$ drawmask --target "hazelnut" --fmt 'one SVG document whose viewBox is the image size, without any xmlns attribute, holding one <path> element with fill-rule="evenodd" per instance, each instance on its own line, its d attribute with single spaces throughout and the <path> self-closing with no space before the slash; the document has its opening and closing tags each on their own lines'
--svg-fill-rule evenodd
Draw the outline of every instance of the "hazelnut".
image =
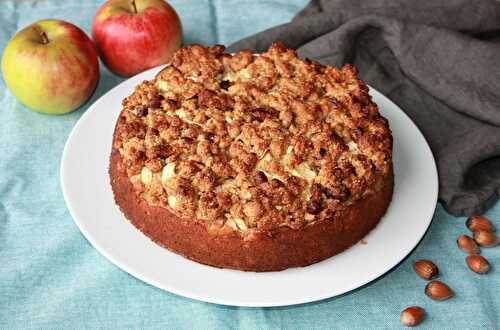
<svg viewBox="0 0 500 330">
<path fill-rule="evenodd" d="M 457 245 L 460 250 L 469 254 L 479 254 L 480 250 L 477 244 L 476 243 L 470 236 L 466 235 L 462 235 L 458 237 L 457 241 Z"/>
<path fill-rule="evenodd" d="M 493 247 L 497 245 L 498 243 L 498 239 L 495 233 L 489 231 L 479 230 L 481 231 L 474 232 L 474 239 L 480 246 L 485 247 Z"/>
<path fill-rule="evenodd" d="M 310 215 L 311 214 L 315 215 L 320 213 L 322 209 L 322 207 L 320 203 L 316 201 L 312 201 L 312 200 L 308 202 L 307 207 L 307 211 Z"/>
<path fill-rule="evenodd" d="M 423 308 L 416 306 L 412 306 L 403 310 L 400 315 L 400 321 L 406 326 L 412 327 L 417 325 L 421 323 L 423 320 L 425 316 L 425 311 Z"/>
<path fill-rule="evenodd" d="M 413 268 L 417 275 L 426 280 L 429 280 L 437 276 L 439 272 L 438 268 L 432 261 L 423 259 L 422 260 L 418 260 L 413 262 Z"/>
<path fill-rule="evenodd" d="M 495 229 L 492 223 L 486 218 L 482 216 L 472 216 L 466 221 L 466 225 L 470 231 L 474 232 L 481 231 L 494 231 Z"/>
<path fill-rule="evenodd" d="M 181 137 L 181 142 L 186 145 L 191 145 L 195 142 L 194 141 L 192 138 L 184 137 L 182 139 Z"/>
<path fill-rule="evenodd" d="M 445 284 L 442 282 L 437 280 L 433 280 L 426 285 L 425 290 L 425 294 L 431 299 L 440 301 L 442 300 L 446 300 L 452 297 L 454 294 L 450 287 Z"/>
<path fill-rule="evenodd" d="M 254 179 L 254 180 L 256 184 L 260 184 L 268 181 L 268 179 L 265 173 L 261 171 L 259 171 L 255 174 Z"/>
<path fill-rule="evenodd" d="M 471 255 L 466 257 L 466 262 L 470 269 L 476 273 L 481 274 L 486 274 L 490 269 L 490 265 L 486 258 L 482 256 L 478 255 Z"/>
<path fill-rule="evenodd" d="M 263 122 L 266 118 L 270 117 L 270 112 L 265 108 L 260 107 L 251 110 L 250 115 L 251 119 L 259 122 Z"/>
<path fill-rule="evenodd" d="M 150 100 L 149 107 L 154 109 L 162 107 L 161 106 L 161 102 L 162 98 L 159 96 L 155 96 Z"/>
<path fill-rule="evenodd" d="M 220 83 L 220 88 L 224 90 L 228 90 L 231 85 L 231 82 L 226 80 L 222 80 Z"/>
<path fill-rule="evenodd" d="M 271 180 L 271 184 L 273 188 L 280 188 L 284 186 L 283 182 L 278 179 L 274 178 Z"/>
</svg>

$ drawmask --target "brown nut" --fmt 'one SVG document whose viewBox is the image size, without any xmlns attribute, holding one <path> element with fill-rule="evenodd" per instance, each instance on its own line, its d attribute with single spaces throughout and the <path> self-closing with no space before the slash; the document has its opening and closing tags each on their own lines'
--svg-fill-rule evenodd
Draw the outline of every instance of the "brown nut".
<svg viewBox="0 0 500 330">
<path fill-rule="evenodd" d="M 315 201 L 309 201 L 307 205 L 306 210 L 309 214 L 311 214 L 315 215 L 320 213 L 322 209 L 322 207 L 320 203 Z"/>
<path fill-rule="evenodd" d="M 425 288 L 425 294 L 431 299 L 440 301 L 442 300 L 446 300 L 452 297 L 454 294 L 450 287 L 443 283 L 443 282 L 436 280 L 435 280 L 428 283 Z"/>
<path fill-rule="evenodd" d="M 413 268 L 417 275 L 426 280 L 429 280 L 437 276 L 439 272 L 438 268 L 432 261 L 423 259 L 422 260 L 418 260 L 413 262 Z"/>
<path fill-rule="evenodd" d="M 220 88 L 224 90 L 228 90 L 231 85 L 231 82 L 226 80 L 222 80 L 220 83 Z"/>
<path fill-rule="evenodd" d="M 460 250 L 469 254 L 479 254 L 480 250 L 477 244 L 476 243 L 470 236 L 466 235 L 462 235 L 458 237 L 457 241 L 457 245 Z"/>
<path fill-rule="evenodd" d="M 400 315 L 400 321 L 406 326 L 412 327 L 417 325 L 421 323 L 423 320 L 425 316 L 425 310 L 422 308 L 418 306 L 412 306 L 403 310 Z"/>
<path fill-rule="evenodd" d="M 499 240 L 494 232 L 486 231 L 482 230 L 474 233 L 474 239 L 480 246 L 485 247 L 495 247 L 498 243 Z"/>
<path fill-rule="evenodd" d="M 493 225 L 486 217 L 480 216 L 473 216 L 469 218 L 468 218 L 466 222 L 466 225 L 470 231 L 475 232 L 483 230 L 486 231 L 495 231 L 495 227 Z"/>
<path fill-rule="evenodd" d="M 254 180 L 256 184 L 260 184 L 268 181 L 268 179 L 265 173 L 261 171 L 259 171 L 255 174 L 254 179 Z"/>
<path fill-rule="evenodd" d="M 161 103 L 162 97 L 157 95 L 156 95 L 150 100 L 149 107 L 153 109 L 159 108 L 161 107 Z"/>
<path fill-rule="evenodd" d="M 490 269 L 490 265 L 486 258 L 482 256 L 478 255 L 471 255 L 466 257 L 466 262 L 470 269 L 476 273 L 481 274 L 486 274 Z"/>
</svg>

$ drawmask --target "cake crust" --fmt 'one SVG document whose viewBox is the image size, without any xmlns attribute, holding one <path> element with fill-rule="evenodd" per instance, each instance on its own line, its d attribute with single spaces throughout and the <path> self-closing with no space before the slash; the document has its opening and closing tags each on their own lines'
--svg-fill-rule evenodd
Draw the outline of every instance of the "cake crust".
<svg viewBox="0 0 500 330">
<path fill-rule="evenodd" d="M 122 102 L 123 108 L 115 127 L 109 171 L 115 199 L 125 215 L 136 227 L 158 244 L 195 261 L 214 266 L 256 271 L 270 271 L 311 264 L 332 256 L 355 244 L 379 222 L 391 200 L 393 185 L 392 160 L 392 137 L 388 123 L 369 96 L 366 84 L 357 78 L 357 70 L 349 64 L 340 69 L 298 58 L 296 52 L 276 43 L 258 57 L 247 50 L 234 54 L 224 53 L 224 46 L 204 47 L 196 44 L 175 52 L 171 64 L 162 69 L 153 80 L 143 82 Z"/>
</svg>

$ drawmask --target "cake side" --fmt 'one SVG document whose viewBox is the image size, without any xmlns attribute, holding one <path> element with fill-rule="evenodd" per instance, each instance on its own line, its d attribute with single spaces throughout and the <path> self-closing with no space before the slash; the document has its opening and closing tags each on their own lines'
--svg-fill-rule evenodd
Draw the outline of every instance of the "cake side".
<svg viewBox="0 0 500 330">
<path fill-rule="evenodd" d="M 370 195 L 347 209 L 334 220 L 318 222 L 300 229 L 283 228 L 273 233 L 261 233 L 250 240 L 244 240 L 237 231 L 215 236 L 207 230 L 206 224 L 194 219 L 184 220 L 166 208 L 158 206 L 151 206 L 136 194 L 133 186 L 128 177 L 119 152 L 114 149 L 110 158 L 110 170 L 111 183 L 116 202 L 128 220 L 155 243 L 187 258 L 197 262 L 217 267 L 259 272 L 283 270 L 292 267 L 306 266 L 323 260 L 341 252 L 355 244 L 369 233 L 377 225 L 389 206 L 393 190 L 393 175 L 391 169 L 379 193 Z"/>
</svg>

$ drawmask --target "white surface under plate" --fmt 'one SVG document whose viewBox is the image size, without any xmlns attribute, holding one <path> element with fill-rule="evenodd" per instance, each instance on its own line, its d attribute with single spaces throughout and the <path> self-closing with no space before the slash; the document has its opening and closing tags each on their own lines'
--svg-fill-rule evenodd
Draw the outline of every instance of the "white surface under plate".
<svg viewBox="0 0 500 330">
<path fill-rule="evenodd" d="M 108 176 L 108 164 L 114 127 L 121 109 L 121 100 L 132 93 L 134 86 L 146 79 L 152 79 L 161 68 L 155 68 L 131 78 L 114 88 L 95 102 L 82 116 L 71 132 L 64 149 L 61 166 L 61 182 L 65 200 L 72 217 L 84 235 L 100 253 L 126 272 L 150 284 L 176 294 L 195 299 L 220 304 L 242 306 L 277 306 L 304 303 L 336 296 L 358 288 L 376 279 L 393 268 L 415 248 L 429 227 L 436 206 L 438 187 L 436 167 L 431 151 L 424 138 L 412 121 L 393 102 L 372 88 L 370 93 L 382 113 L 389 121 L 394 137 L 395 192 L 389 210 L 380 223 L 365 239 L 367 244 L 358 244 L 342 253 L 319 263 L 303 268 L 294 268 L 279 272 L 257 273 L 213 268 L 183 258 L 155 244 L 128 222 L 115 204 Z"/>
</svg>

